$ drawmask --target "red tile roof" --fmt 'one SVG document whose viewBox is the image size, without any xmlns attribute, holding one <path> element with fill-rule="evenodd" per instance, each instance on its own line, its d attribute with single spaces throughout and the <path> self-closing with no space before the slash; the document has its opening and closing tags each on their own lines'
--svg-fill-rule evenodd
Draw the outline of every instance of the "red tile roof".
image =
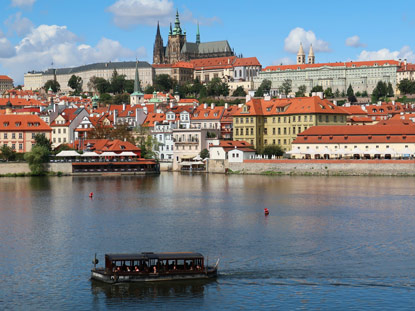
<svg viewBox="0 0 415 311">
<path fill-rule="evenodd" d="M 12 106 L 21 106 L 19 107 L 28 106 L 33 106 L 37 107 L 44 106 L 44 107 L 49 105 L 46 103 L 44 103 L 38 100 L 33 99 L 29 99 L 27 100 L 23 98 L 0 98 L 0 106 L 5 106 L 10 99 Z"/>
<path fill-rule="evenodd" d="M 111 151 L 116 153 L 120 153 L 124 151 L 131 151 L 139 155 L 141 150 L 140 148 L 127 141 L 116 140 L 100 139 L 89 139 L 81 141 L 77 140 L 73 143 L 72 147 L 77 148 L 80 150 L 84 150 L 88 147 L 93 151 L 100 153 L 107 151 Z"/>
<path fill-rule="evenodd" d="M 231 56 L 227 57 L 210 58 L 200 59 L 194 59 L 190 61 L 194 66 L 195 70 L 206 69 L 213 69 L 218 68 L 216 69 L 227 68 L 232 68 L 233 64 L 237 57 L 235 56 Z"/>
<path fill-rule="evenodd" d="M 234 67 L 245 66 L 261 66 L 261 65 L 256 57 L 251 57 L 247 58 L 237 58 L 233 65 Z"/>
<path fill-rule="evenodd" d="M 146 118 L 143 123 L 143 126 L 152 127 L 154 127 L 155 123 L 155 122 L 160 123 L 162 123 L 165 119 L 166 117 L 164 113 L 148 113 Z"/>
<path fill-rule="evenodd" d="M 396 71 L 400 72 L 411 71 L 415 71 L 415 64 L 409 63 L 408 62 L 405 69 L 405 65 L 401 64 L 401 67 Z"/>
<path fill-rule="evenodd" d="M 190 62 L 180 61 L 172 65 L 172 68 L 185 68 L 194 69 L 194 64 Z"/>
<path fill-rule="evenodd" d="M 391 65 L 395 66 L 399 66 L 399 62 L 394 60 L 379 60 L 375 61 L 364 61 L 356 62 L 352 61 L 348 62 L 326 63 L 308 64 L 286 65 L 273 66 L 269 66 L 263 69 L 263 71 L 292 70 L 296 70 L 301 69 L 301 70 L 309 68 L 330 67 L 344 67 L 348 68 L 368 66 L 369 67 L 377 66 Z"/>
<path fill-rule="evenodd" d="M 37 132 L 42 131 L 50 132 L 52 131 L 51 127 L 44 122 L 41 118 L 35 115 L 0 115 L 0 131 L 16 132 L 23 131 Z"/>
<path fill-rule="evenodd" d="M 340 107 L 350 115 L 367 115 L 367 111 L 363 110 L 360 105 L 353 105 L 348 107 L 344 106 L 342 106 Z"/>
<path fill-rule="evenodd" d="M 193 114 L 191 118 L 193 120 L 220 120 L 222 116 L 224 110 L 224 106 L 216 106 L 212 109 L 209 105 L 207 108 L 204 108 L 204 105 L 199 105 L 193 112 Z"/>
<path fill-rule="evenodd" d="M 14 80 L 9 77 L 5 75 L 0 75 L 0 80 L 5 80 L 12 81 Z"/>
</svg>

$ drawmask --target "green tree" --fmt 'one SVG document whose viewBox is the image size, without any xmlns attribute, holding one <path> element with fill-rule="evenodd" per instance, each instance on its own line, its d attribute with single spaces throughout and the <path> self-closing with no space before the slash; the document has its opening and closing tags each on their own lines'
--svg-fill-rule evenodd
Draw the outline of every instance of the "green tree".
<svg viewBox="0 0 415 311">
<path fill-rule="evenodd" d="M 361 97 L 362 96 L 360 92 L 358 90 L 355 94 L 356 97 Z"/>
<path fill-rule="evenodd" d="M 296 97 L 304 97 L 307 89 L 306 85 L 302 85 L 298 87 L 298 91 L 295 94 Z"/>
<path fill-rule="evenodd" d="M 343 89 L 340 95 L 340 97 L 345 97 L 346 95 L 345 91 Z"/>
<path fill-rule="evenodd" d="M 158 150 L 159 146 L 157 139 L 150 134 L 150 129 L 146 126 L 141 126 L 137 128 L 138 142 L 138 146 L 140 147 L 141 151 L 141 156 L 144 158 L 148 159 L 152 158 L 156 158 L 156 154 L 155 151 Z"/>
<path fill-rule="evenodd" d="M 265 95 L 263 94 L 269 94 L 271 87 L 272 83 L 270 80 L 266 79 L 264 79 L 261 83 L 261 84 L 258 88 L 254 95 L 256 97 L 261 97 Z"/>
<path fill-rule="evenodd" d="M 101 93 L 100 95 L 99 102 L 104 104 L 105 105 L 111 104 L 112 102 L 112 96 L 110 94 L 106 93 Z"/>
<path fill-rule="evenodd" d="M 107 93 L 111 91 L 111 86 L 109 82 L 105 79 L 100 77 L 92 77 L 90 80 L 93 89 L 97 90 L 99 94 L 102 94 Z M 93 80 L 91 79 L 94 78 Z"/>
<path fill-rule="evenodd" d="M 244 90 L 242 86 L 238 86 L 235 90 L 232 95 L 236 97 L 241 97 L 246 96 L 246 92 Z"/>
<path fill-rule="evenodd" d="M 350 83 L 349 86 L 347 90 L 347 95 L 348 101 L 354 103 L 352 102 L 357 102 L 357 100 L 354 94 L 354 91 Z"/>
<path fill-rule="evenodd" d="M 273 155 L 277 156 L 281 156 L 285 153 L 280 145 L 267 145 L 263 150 L 262 154 L 265 155 L 269 157 Z"/>
<path fill-rule="evenodd" d="M 334 95 L 336 98 L 340 97 L 340 92 L 337 88 L 334 94 Z"/>
<path fill-rule="evenodd" d="M 324 92 L 324 96 L 327 98 L 333 98 L 334 96 L 334 95 L 331 88 L 329 86 Z"/>
<path fill-rule="evenodd" d="M 125 80 L 125 92 L 128 92 L 126 93 L 132 94 L 134 91 L 134 80 Z"/>
<path fill-rule="evenodd" d="M 407 79 L 402 79 L 404 80 L 401 80 L 398 86 L 398 88 L 401 94 L 414 94 L 415 92 L 415 81 L 411 81 Z"/>
<path fill-rule="evenodd" d="M 368 95 L 367 91 L 363 91 L 361 96 L 364 97 L 368 97 Z"/>
<path fill-rule="evenodd" d="M 10 161 L 14 160 L 15 156 L 16 156 L 16 152 L 10 147 L 8 145 L 4 144 L 0 149 L 1 154 L 1 158 L 6 161 Z"/>
<path fill-rule="evenodd" d="M 45 83 L 44 88 L 47 92 L 48 91 L 50 87 L 54 93 L 58 93 L 56 92 L 60 91 L 60 85 L 57 81 L 53 80 L 49 80 Z"/>
<path fill-rule="evenodd" d="M 36 147 L 37 146 L 41 146 L 44 147 L 49 151 L 53 150 L 52 149 L 52 144 L 50 140 L 43 134 L 36 134 L 34 138 Z"/>
<path fill-rule="evenodd" d="M 74 75 L 73 74 L 69 80 L 67 85 L 71 88 L 72 88 L 75 93 L 78 94 L 81 92 L 82 92 L 82 78 L 78 76 Z"/>
<path fill-rule="evenodd" d="M 161 74 L 156 76 L 154 80 L 154 86 L 155 90 L 160 92 L 164 92 L 166 93 L 171 91 L 174 87 L 174 81 L 172 77 L 167 74 Z"/>
<path fill-rule="evenodd" d="M 144 93 L 147 94 L 153 94 L 154 90 L 154 87 L 150 85 L 149 85 L 144 89 Z"/>
<path fill-rule="evenodd" d="M 394 92 L 391 82 L 388 83 L 387 91 L 387 95 L 388 97 L 392 97 L 394 96 Z"/>
<path fill-rule="evenodd" d="M 213 78 L 207 85 L 207 95 L 210 96 L 219 96 L 223 95 L 224 96 L 228 96 L 229 94 L 229 89 L 228 85 L 220 80 L 220 78 Z"/>
<path fill-rule="evenodd" d="M 125 90 L 126 82 L 125 75 L 119 75 L 116 69 L 114 69 L 110 82 L 110 89 L 112 93 L 117 94 L 123 93 Z"/>
<path fill-rule="evenodd" d="M 388 92 L 388 88 L 386 83 L 382 81 L 378 81 L 378 82 L 372 93 L 372 101 L 375 102 L 382 98 L 386 97 Z"/>
<path fill-rule="evenodd" d="M 203 159 L 209 158 L 209 151 L 207 149 L 203 149 L 200 153 L 200 157 Z"/>
<path fill-rule="evenodd" d="M 204 93 L 206 93 L 206 89 L 203 84 L 202 85 L 199 79 L 200 78 L 196 78 L 193 82 L 192 86 L 191 87 L 191 92 L 192 94 L 193 92 L 194 96 L 200 96 L 202 90 L 204 87 Z M 206 94 L 205 95 L 206 97 Z"/>
<path fill-rule="evenodd" d="M 283 92 L 286 96 L 287 95 L 292 91 L 292 80 L 288 79 L 285 79 L 282 84 L 281 87 L 282 85 Z"/>
<path fill-rule="evenodd" d="M 311 92 L 324 92 L 323 87 L 321 85 L 318 85 L 314 86 L 311 90 Z"/>
<path fill-rule="evenodd" d="M 129 104 L 130 100 L 130 95 L 127 93 L 123 93 L 125 94 L 120 94 L 114 95 L 114 97 L 112 99 L 112 104 L 116 105 Z"/>
<path fill-rule="evenodd" d="M 31 172 L 36 175 L 41 175 L 45 173 L 44 163 L 48 162 L 49 160 L 50 152 L 45 146 L 39 145 L 35 145 L 34 147 L 33 145 L 31 152 L 26 153 L 24 157 L 24 159 L 28 162 Z"/>
</svg>

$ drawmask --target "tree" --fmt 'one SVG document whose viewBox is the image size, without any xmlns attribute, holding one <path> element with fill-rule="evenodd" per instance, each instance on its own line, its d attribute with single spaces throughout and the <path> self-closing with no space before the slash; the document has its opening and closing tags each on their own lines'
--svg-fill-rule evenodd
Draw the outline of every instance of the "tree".
<svg viewBox="0 0 415 311">
<path fill-rule="evenodd" d="M 343 89 L 340 95 L 340 97 L 345 97 L 346 95 L 344 90 Z"/>
<path fill-rule="evenodd" d="M 126 93 L 132 94 L 134 91 L 134 80 L 125 80 L 125 92 L 128 92 Z"/>
<path fill-rule="evenodd" d="M 321 85 L 318 85 L 314 86 L 311 90 L 311 92 L 322 92 L 324 91 L 322 86 Z"/>
<path fill-rule="evenodd" d="M 129 104 L 130 100 L 130 95 L 127 93 L 123 93 L 125 94 L 119 94 L 115 95 L 112 99 L 112 104 L 116 105 Z"/>
<path fill-rule="evenodd" d="M 394 92 L 391 82 L 388 83 L 387 91 L 387 95 L 388 97 L 392 97 L 394 96 Z"/>
<path fill-rule="evenodd" d="M 14 160 L 15 156 L 16 156 L 16 152 L 10 147 L 8 145 L 4 144 L 0 149 L 1 154 L 1 158 L 6 161 L 8 162 L 9 161 Z"/>
<path fill-rule="evenodd" d="M 228 96 L 229 94 L 229 89 L 228 85 L 220 80 L 220 78 L 213 78 L 207 85 L 206 90 L 207 88 L 207 95 L 210 96 L 219 96 L 223 95 L 224 96 Z"/>
<path fill-rule="evenodd" d="M 100 95 L 99 102 L 104 104 L 105 105 L 111 104 L 112 102 L 112 96 L 110 94 L 106 93 L 101 93 Z"/>
<path fill-rule="evenodd" d="M 404 80 L 401 80 L 398 86 L 399 91 L 403 94 L 414 94 L 415 92 L 415 81 L 411 81 L 407 79 L 402 79 Z"/>
<path fill-rule="evenodd" d="M 164 92 L 166 93 L 171 91 L 174 87 L 174 82 L 172 77 L 167 74 L 161 74 L 156 76 L 154 80 L 154 87 L 156 91 Z"/>
<path fill-rule="evenodd" d="M 348 101 L 354 103 L 352 102 L 357 102 L 357 100 L 354 94 L 354 91 L 350 83 L 349 86 L 347 90 L 347 95 Z"/>
<path fill-rule="evenodd" d="M 67 85 L 71 88 L 72 88 L 75 93 L 78 94 L 81 92 L 82 92 L 82 78 L 78 76 L 74 75 L 73 74 L 69 80 Z"/>
<path fill-rule="evenodd" d="M 302 85 L 298 87 L 298 91 L 295 94 L 296 97 L 304 97 L 307 89 L 306 85 Z"/>
<path fill-rule="evenodd" d="M 334 94 L 334 95 L 336 98 L 340 97 L 340 92 L 337 88 Z"/>
<path fill-rule="evenodd" d="M 363 91 L 361 96 L 364 97 L 368 97 L 368 95 L 367 91 Z"/>
<path fill-rule="evenodd" d="M 292 81 L 289 79 L 285 79 L 282 84 L 281 87 L 282 85 L 283 92 L 286 96 L 287 95 L 292 91 Z"/>
<path fill-rule="evenodd" d="M 33 145 L 31 152 L 29 152 L 24 155 L 24 159 L 28 162 L 29 166 L 30 169 L 33 174 L 38 175 L 44 174 L 45 170 L 43 164 L 49 161 L 50 152 L 47 148 L 47 147 L 40 145 L 35 145 L 34 147 Z"/>
<path fill-rule="evenodd" d="M 324 92 L 324 96 L 327 98 L 333 98 L 334 96 L 334 95 L 331 88 L 329 86 Z"/>
<path fill-rule="evenodd" d="M 116 69 L 114 69 L 111 79 L 110 84 L 110 89 L 112 93 L 117 94 L 123 93 L 125 89 L 126 82 L 125 75 L 119 75 Z"/>
<path fill-rule="evenodd" d="M 241 97 L 246 96 L 246 92 L 244 90 L 242 86 L 238 86 L 233 93 L 232 96 L 239 97 Z"/>
<path fill-rule="evenodd" d="M 41 146 L 44 147 L 49 151 L 53 150 L 52 149 L 52 144 L 50 140 L 43 134 L 36 134 L 34 138 L 36 147 L 37 146 Z"/>
<path fill-rule="evenodd" d="M 105 139 L 116 140 L 116 139 L 124 141 L 128 141 L 134 144 L 135 144 L 135 140 L 133 136 L 132 137 L 132 133 L 129 129 L 127 124 L 119 123 L 121 124 L 118 124 L 114 127 L 108 126 L 101 124 L 99 124 L 88 133 L 88 137 L 91 139 Z"/>
<path fill-rule="evenodd" d="M 204 88 L 204 91 L 202 92 L 206 93 L 206 89 L 204 85 L 200 82 L 199 78 L 196 78 L 193 82 L 192 86 L 191 87 L 191 91 L 194 95 L 195 96 L 201 96 L 202 89 Z"/>
<path fill-rule="evenodd" d="M 388 88 L 386 83 L 382 81 L 378 81 L 378 82 L 372 93 L 372 101 L 375 102 L 382 98 L 386 97 L 388 92 Z"/>
<path fill-rule="evenodd" d="M 269 94 L 272 84 L 271 80 L 265 79 L 261 82 L 261 84 L 258 88 L 254 95 L 256 97 L 261 97 L 265 95 L 263 94 Z"/>
<path fill-rule="evenodd" d="M 355 94 L 356 97 L 361 97 L 362 96 L 360 92 L 358 90 Z"/>
<path fill-rule="evenodd" d="M 155 150 L 158 150 L 159 146 L 157 139 L 150 134 L 150 129 L 146 126 L 141 126 L 137 128 L 138 140 L 138 144 L 141 150 L 141 156 L 146 159 L 155 158 L 156 156 Z"/>
<path fill-rule="evenodd" d="M 263 150 L 262 154 L 267 156 L 269 157 L 273 155 L 277 156 L 281 156 L 285 153 L 284 152 L 281 146 L 277 145 L 267 145 Z"/>
<path fill-rule="evenodd" d="M 100 77 L 94 77 L 96 78 L 92 80 L 93 76 L 90 80 L 91 84 L 92 84 L 94 89 L 95 89 L 101 94 L 107 93 L 111 91 L 111 86 L 109 82 L 105 79 Z"/>
<path fill-rule="evenodd" d="M 200 153 L 200 157 L 203 159 L 209 158 L 209 151 L 207 149 L 203 149 Z"/>
<path fill-rule="evenodd" d="M 153 94 L 154 90 L 154 87 L 150 85 L 149 85 L 144 89 L 144 93 L 147 94 Z"/>
<path fill-rule="evenodd" d="M 58 93 L 56 92 L 60 91 L 60 84 L 55 80 L 49 80 L 45 83 L 44 88 L 47 92 L 48 91 L 50 87 L 54 93 Z"/>
</svg>

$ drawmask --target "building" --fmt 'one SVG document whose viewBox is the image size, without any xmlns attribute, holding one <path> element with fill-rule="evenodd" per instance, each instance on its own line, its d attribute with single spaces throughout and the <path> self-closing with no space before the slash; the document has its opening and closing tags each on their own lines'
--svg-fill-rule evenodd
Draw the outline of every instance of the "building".
<svg viewBox="0 0 415 311">
<path fill-rule="evenodd" d="M 233 139 L 238 140 L 247 141 L 255 148 L 259 150 L 268 145 L 279 145 L 285 150 L 290 150 L 292 141 L 296 138 L 298 134 L 313 126 L 326 125 L 345 125 L 347 120 L 348 113 L 328 100 L 315 96 L 313 97 L 280 99 L 262 98 L 255 98 L 242 105 L 239 109 L 233 116 Z"/>
<path fill-rule="evenodd" d="M 66 108 L 51 122 L 50 126 L 53 130 L 52 137 L 52 146 L 55 148 L 60 145 L 63 144 L 73 143 L 75 139 L 75 131 L 84 118 L 89 116 L 88 112 L 83 108 Z"/>
<path fill-rule="evenodd" d="M 136 65 L 138 68 L 141 86 L 153 85 L 153 68 L 149 63 L 145 62 L 127 61 L 129 62 L 118 62 L 96 63 L 77 67 L 67 68 L 49 69 L 42 72 L 37 72 L 31 71 L 24 75 L 24 90 L 34 90 L 42 88 L 47 81 L 56 79 L 60 86 L 62 92 L 67 92 L 73 90 L 68 86 L 68 82 L 73 74 L 82 78 L 82 85 L 83 91 L 88 91 L 92 92 L 96 91 L 88 87 L 88 83 L 93 76 L 110 80 L 115 69 L 119 75 L 125 75 L 127 80 L 135 80 Z"/>
<path fill-rule="evenodd" d="M 359 126 L 314 126 L 299 134 L 292 144 L 292 149 L 289 153 L 296 158 L 342 158 L 346 157 L 359 158 L 370 158 L 412 157 L 415 152 L 415 124 L 410 120 L 399 120 L 398 118 L 397 122 L 382 122 L 375 125 Z"/>
<path fill-rule="evenodd" d="M 407 63 L 407 62 L 406 58 L 402 63 L 400 59 L 399 61 L 401 65 L 399 69 L 397 71 L 397 83 L 399 84 L 402 80 L 407 79 L 413 81 L 415 80 L 415 64 Z"/>
<path fill-rule="evenodd" d="M 227 40 L 219 41 L 201 42 L 200 37 L 199 24 L 197 27 L 196 42 L 187 42 L 186 32 L 181 29 L 179 17 L 179 13 L 177 11 L 176 16 L 174 29 L 170 24 L 170 29 L 168 37 L 168 41 L 166 46 L 164 46 L 160 31 L 159 25 L 157 25 L 156 37 L 153 49 L 153 64 L 162 64 L 164 63 L 171 64 L 181 61 L 188 61 L 192 59 L 233 56 L 234 54 Z"/>
<path fill-rule="evenodd" d="M 210 146 L 209 151 L 209 159 L 216 160 L 227 160 L 230 162 L 237 162 L 242 163 L 245 159 L 249 159 L 255 155 L 255 151 L 249 143 L 244 141 L 220 141 L 218 145 Z"/>
<path fill-rule="evenodd" d="M 254 86 L 256 90 L 265 78 L 273 83 L 271 87 L 275 94 L 285 80 L 290 80 L 292 84 L 292 93 L 296 92 L 300 86 L 306 85 L 306 92 L 310 92 L 313 87 L 322 85 L 323 89 L 331 88 L 334 93 L 337 90 L 346 92 L 350 84 L 355 92 L 366 92 L 371 94 L 379 81 L 383 81 L 387 83 L 391 83 L 395 91 L 397 84 L 397 74 L 398 70 L 401 66 L 400 62 L 393 60 L 363 61 L 355 62 L 315 63 L 315 59 L 312 47 L 310 47 L 309 58 L 309 63 L 305 64 L 305 55 L 301 45 L 300 47 L 296 65 L 288 65 L 268 66 L 261 71 L 258 76 L 254 78 Z"/>
<path fill-rule="evenodd" d="M 36 115 L 24 115 L 14 114 L 10 115 L 6 114 L 7 115 L 0 115 L 0 146 L 7 145 L 17 152 L 22 153 L 31 151 L 32 147 L 35 143 L 35 136 L 40 133 L 50 140 L 52 130 L 50 126 L 48 125 Z"/>
<path fill-rule="evenodd" d="M 0 95 L 4 92 L 13 88 L 13 79 L 5 75 L 0 75 Z"/>
</svg>

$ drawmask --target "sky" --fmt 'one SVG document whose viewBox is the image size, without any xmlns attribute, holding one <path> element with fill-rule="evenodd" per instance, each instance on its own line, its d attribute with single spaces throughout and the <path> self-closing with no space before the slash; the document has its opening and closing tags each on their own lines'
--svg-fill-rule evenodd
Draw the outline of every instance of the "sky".
<svg viewBox="0 0 415 311">
<path fill-rule="evenodd" d="M 410 62 L 415 62 L 415 0 L 405 0 L 394 2 L 379 0 L 320 1 L 242 0 L 211 0 L 207 1 L 191 0 L 0 0 L 0 75 L 7 75 L 14 79 L 15 85 L 23 83 L 24 72 L 76 66 L 99 62 L 133 60 L 137 59 L 151 63 L 157 22 L 160 22 L 162 37 L 166 45 L 170 21 L 174 24 L 176 10 L 179 11 L 182 29 L 187 32 L 187 41 L 195 42 L 197 22 L 200 24 L 201 41 L 228 40 L 237 55 L 241 54 L 245 57 L 257 57 L 263 67 L 271 65 L 295 63 L 298 46 L 301 41 L 307 54 L 311 43 L 318 63 L 327 62 L 406 58 Z"/>
</svg>

